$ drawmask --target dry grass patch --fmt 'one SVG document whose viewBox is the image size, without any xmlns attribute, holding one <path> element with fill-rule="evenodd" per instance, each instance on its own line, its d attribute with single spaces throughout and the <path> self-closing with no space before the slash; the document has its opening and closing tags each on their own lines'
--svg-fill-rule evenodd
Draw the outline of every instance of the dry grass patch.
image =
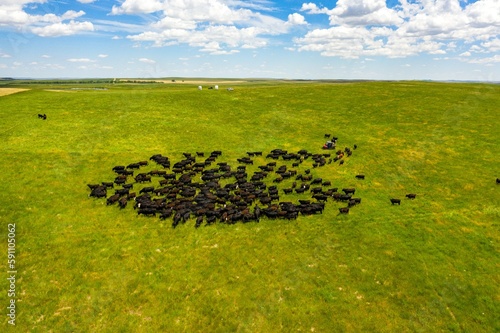
<svg viewBox="0 0 500 333">
<path fill-rule="evenodd" d="M 0 97 L 24 91 L 28 90 L 30 89 L 16 88 L 0 88 Z"/>
</svg>

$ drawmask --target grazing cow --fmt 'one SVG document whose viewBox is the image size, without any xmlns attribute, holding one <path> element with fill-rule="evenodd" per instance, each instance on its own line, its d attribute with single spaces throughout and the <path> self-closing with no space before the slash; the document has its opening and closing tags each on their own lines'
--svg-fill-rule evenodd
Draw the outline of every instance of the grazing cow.
<svg viewBox="0 0 500 333">
<path fill-rule="evenodd" d="M 317 195 L 313 195 L 312 197 L 317 200 L 320 201 L 324 202 L 327 201 L 328 197 L 327 195 L 319 194 L 315 194 Z"/>
<path fill-rule="evenodd" d="M 363 174 L 359 174 L 355 176 L 357 179 L 365 179 L 365 175 Z"/>
<path fill-rule="evenodd" d="M 325 134 L 324 137 L 326 138 L 328 138 L 332 135 L 330 134 Z"/>
<path fill-rule="evenodd" d="M 357 145 L 355 144 L 354 143 L 353 149 L 357 149 Z"/>
<path fill-rule="evenodd" d="M 126 168 L 129 169 L 138 169 L 140 168 L 140 164 L 138 163 L 133 163 L 129 164 Z"/>
<path fill-rule="evenodd" d="M 356 204 L 360 204 L 361 202 L 361 198 L 351 198 L 351 200 L 353 200 Z"/>
<path fill-rule="evenodd" d="M 115 194 L 121 196 L 128 195 L 129 193 L 129 189 L 125 188 L 123 189 L 119 189 L 115 191 Z"/>
<path fill-rule="evenodd" d="M 317 178 L 311 181 L 311 185 L 316 184 L 321 184 L 322 182 L 322 178 Z"/>
<path fill-rule="evenodd" d="M 140 193 L 146 193 L 150 192 L 149 193 L 154 191 L 154 187 L 145 187 L 138 192 Z"/>
<path fill-rule="evenodd" d="M 102 185 L 108 188 L 112 188 L 114 187 L 114 183 L 112 182 L 102 182 Z"/>
<path fill-rule="evenodd" d="M 412 193 L 408 194 L 406 194 L 406 197 L 409 199 L 415 199 L 416 198 L 416 194 Z"/>
<path fill-rule="evenodd" d="M 124 209 L 126 206 L 128 202 L 127 198 L 125 197 L 121 198 L 120 198 L 118 202 L 120 209 Z"/>
<path fill-rule="evenodd" d="M 104 198 L 107 196 L 107 187 L 102 185 L 98 185 L 97 187 L 92 189 L 91 194 L 90 192 L 89 197 Z"/>
<path fill-rule="evenodd" d="M 174 216 L 172 226 L 174 228 L 178 226 L 179 222 L 181 222 L 182 218 L 182 216 L 180 212 L 177 212 Z"/>
<path fill-rule="evenodd" d="M 202 214 L 201 216 L 199 216 L 197 217 L 195 226 L 196 228 L 200 227 L 203 222 L 203 218 L 204 218 Z"/>
<path fill-rule="evenodd" d="M 401 201 L 400 199 L 391 198 L 390 200 L 392 205 L 396 204 L 400 205 Z"/>
<path fill-rule="evenodd" d="M 500 184 L 500 178 L 496 178 L 496 184 Z"/>
<path fill-rule="evenodd" d="M 342 191 L 346 194 L 354 194 L 355 192 L 355 188 L 343 188 Z"/>
<path fill-rule="evenodd" d="M 339 165 L 343 165 L 344 164 L 344 160 L 341 160 L 339 163 Z"/>
<path fill-rule="evenodd" d="M 47 117 L 46 114 L 38 114 L 38 118 L 41 119 L 46 120 Z"/>
<path fill-rule="evenodd" d="M 342 195 L 338 196 L 338 200 L 343 201 L 347 201 L 351 200 L 352 195 L 350 194 L 344 194 L 346 195 Z"/>
<path fill-rule="evenodd" d="M 109 205 L 113 204 L 119 200 L 120 199 L 120 195 L 118 194 L 114 194 L 116 195 L 110 196 L 107 200 L 107 205 Z"/>
<path fill-rule="evenodd" d="M 342 207 L 344 208 L 339 208 L 340 215 L 341 214 L 348 214 L 349 212 L 349 208 L 347 207 Z"/>
<path fill-rule="evenodd" d="M 121 178 L 116 178 L 114 181 L 115 184 L 120 185 L 124 185 L 126 182 L 126 177 L 125 179 Z"/>
</svg>

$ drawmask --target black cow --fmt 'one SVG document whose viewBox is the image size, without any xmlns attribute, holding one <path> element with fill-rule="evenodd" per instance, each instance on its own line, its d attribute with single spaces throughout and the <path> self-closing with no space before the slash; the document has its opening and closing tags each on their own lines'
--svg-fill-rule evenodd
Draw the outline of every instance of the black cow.
<svg viewBox="0 0 500 333">
<path fill-rule="evenodd" d="M 100 185 L 96 186 L 98 187 L 92 189 L 91 194 L 90 192 L 89 197 L 104 198 L 107 196 L 107 190 L 106 186 Z"/>
<path fill-rule="evenodd" d="M 365 179 L 365 175 L 363 174 L 359 174 L 355 176 L 357 179 Z"/>
<path fill-rule="evenodd" d="M 140 168 L 140 164 L 138 163 L 133 163 L 129 164 L 126 168 L 131 169 L 138 169 Z"/>
<path fill-rule="evenodd" d="M 128 195 L 129 193 L 129 189 L 127 188 L 123 188 L 125 189 L 121 189 L 115 190 L 115 194 L 121 196 Z"/>
<path fill-rule="evenodd" d="M 124 209 L 126 206 L 128 202 L 127 197 L 124 197 L 120 199 L 119 200 L 118 202 L 120 209 Z"/>
<path fill-rule="evenodd" d="M 406 194 L 406 197 L 409 199 L 415 199 L 416 198 L 416 194 L 412 193 L 408 194 Z"/>
<path fill-rule="evenodd" d="M 343 188 L 342 191 L 346 194 L 354 194 L 355 192 L 355 188 Z"/>
<path fill-rule="evenodd" d="M 146 193 L 150 192 L 149 193 L 154 191 L 154 187 L 146 187 L 142 188 L 139 192 L 140 193 Z"/>
<path fill-rule="evenodd" d="M 204 217 L 203 216 L 203 215 L 199 216 L 198 216 L 196 220 L 195 226 L 196 228 L 200 227 L 203 222 Z"/>
<path fill-rule="evenodd" d="M 317 178 L 311 181 L 311 185 L 316 184 L 321 184 L 322 182 L 322 178 Z"/>
<path fill-rule="evenodd" d="M 400 205 L 401 201 L 400 199 L 391 198 L 390 200 L 392 205 L 396 204 Z"/>
<path fill-rule="evenodd" d="M 41 119 L 46 120 L 47 118 L 46 114 L 38 114 L 38 118 Z"/>
<path fill-rule="evenodd" d="M 500 184 L 500 178 L 496 178 L 496 184 Z"/>
<path fill-rule="evenodd" d="M 342 214 L 348 214 L 349 212 L 349 208 L 347 207 L 341 207 L 343 208 L 339 208 L 339 212 Z"/>
<path fill-rule="evenodd" d="M 126 177 L 125 179 L 121 178 L 116 178 L 114 181 L 114 183 L 118 185 L 122 185 L 126 183 Z"/>
<path fill-rule="evenodd" d="M 107 200 L 107 205 L 109 205 L 113 204 L 119 200 L 120 196 L 119 194 L 114 194 L 116 195 L 110 196 Z"/>
</svg>

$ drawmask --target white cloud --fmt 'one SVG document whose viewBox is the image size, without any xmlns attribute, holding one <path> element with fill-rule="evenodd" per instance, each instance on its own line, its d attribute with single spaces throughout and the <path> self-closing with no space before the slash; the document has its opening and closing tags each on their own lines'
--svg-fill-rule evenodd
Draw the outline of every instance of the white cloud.
<svg viewBox="0 0 500 333">
<path fill-rule="evenodd" d="M 404 21 L 402 19 L 395 10 L 387 8 L 385 0 L 338 0 L 336 7 L 328 12 L 331 24 L 366 25 L 391 25 L 400 24 Z"/>
<path fill-rule="evenodd" d="M 88 58 L 71 58 L 66 60 L 69 62 L 75 62 L 88 63 L 95 62 L 95 60 L 92 60 Z"/>
<path fill-rule="evenodd" d="M 72 20 L 68 23 L 56 23 L 42 27 L 37 27 L 32 29 L 32 32 L 40 36 L 45 37 L 51 37 L 66 36 L 73 35 L 82 32 L 94 31 L 94 25 L 90 22 L 76 22 Z"/>
<path fill-rule="evenodd" d="M 89 4 L 94 2 L 97 0 L 76 0 L 79 2 L 85 4 Z"/>
<path fill-rule="evenodd" d="M 106 58 L 109 56 L 106 54 L 99 54 L 98 57 L 101 58 Z"/>
<path fill-rule="evenodd" d="M 500 55 L 493 55 L 495 56 L 484 58 L 474 59 L 468 60 L 469 63 L 480 64 L 487 64 L 496 63 L 500 63 Z"/>
<path fill-rule="evenodd" d="M 145 63 L 151 64 L 155 64 L 157 62 L 151 59 L 145 58 L 140 58 L 139 61 Z"/>
<path fill-rule="evenodd" d="M 89 22 L 76 22 L 75 19 L 85 15 L 85 11 L 81 11 L 68 10 L 61 15 L 57 15 L 52 13 L 46 13 L 43 15 L 36 15 L 30 14 L 25 11 L 25 7 L 29 4 L 43 3 L 47 0 L 9 0 L 0 3 L 0 26 L 6 26 L 10 28 L 24 29 L 26 31 L 31 30 L 33 33 L 43 37 L 65 36 L 74 34 L 85 31 L 93 30 L 93 25 Z M 69 20 L 69 23 L 62 23 Z"/>
<path fill-rule="evenodd" d="M 495 52 L 500 50 L 500 43 L 498 39 L 500 32 L 500 0 L 481 0 L 461 6 L 458 0 L 442 0 L 438 1 L 424 0 L 414 1 L 400 0 L 400 4 L 388 9 L 385 0 L 338 0 L 335 7 L 330 9 L 311 3 L 304 3 L 300 9 L 307 14 L 328 15 L 331 27 L 326 29 L 315 29 L 308 32 L 302 37 L 294 39 L 295 47 L 298 51 L 308 51 L 319 52 L 325 56 L 335 56 L 345 58 L 357 58 L 363 56 L 407 57 L 423 53 L 432 54 L 445 54 L 456 49 L 458 43 L 467 43 L 472 45 L 470 52 L 476 51 L 472 47 L 476 47 L 485 52 Z M 476 46 L 481 41 L 481 47 Z"/>
<path fill-rule="evenodd" d="M 271 16 L 254 11 L 255 8 L 264 9 L 268 1 L 245 2 L 247 1 L 197 0 L 182 1 L 178 0 L 151 0 L 147 1 L 127 0 L 120 5 L 113 7 L 112 14 L 146 14 L 154 12 L 161 12 L 158 21 L 150 24 L 143 32 L 136 34 L 130 34 L 127 38 L 136 42 L 150 42 L 156 47 L 161 47 L 179 44 L 186 44 L 212 54 L 234 54 L 238 48 L 246 49 L 263 47 L 269 43 L 264 36 L 277 35 L 287 32 L 293 24 L 306 24 L 303 16 L 299 14 L 292 14 L 287 22 Z"/>
<path fill-rule="evenodd" d="M 481 47 L 482 46 L 490 52 L 496 52 L 500 51 L 500 38 L 497 38 L 481 43 Z"/>
<path fill-rule="evenodd" d="M 163 2 L 155 0 L 126 0 L 119 6 L 113 6 L 111 14 L 115 15 L 124 14 L 134 14 L 151 13 L 156 12 L 162 10 L 163 6 Z"/>
<path fill-rule="evenodd" d="M 303 15 L 297 13 L 293 13 L 288 15 L 288 19 L 287 23 L 294 25 L 306 25 L 307 23 L 305 20 L 304 16 L 301 16 Z"/>
</svg>

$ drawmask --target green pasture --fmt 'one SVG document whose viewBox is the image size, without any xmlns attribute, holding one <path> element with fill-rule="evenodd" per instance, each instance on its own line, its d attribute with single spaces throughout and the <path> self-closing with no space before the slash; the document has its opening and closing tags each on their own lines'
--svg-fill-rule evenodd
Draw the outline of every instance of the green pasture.
<svg viewBox="0 0 500 333">
<path fill-rule="evenodd" d="M 500 86 L 487 84 L 419 82 L 298 82 L 264 81 L 249 82 L 219 85 L 219 89 L 197 89 L 198 84 L 111 83 L 100 81 L 79 83 L 1 83 L 0 87 L 23 87 L 31 90 L 0 97 L 0 216 L 3 250 L 0 302 L 3 329 L 42 332 L 500 332 L 500 186 L 494 182 L 500 175 Z M 177 162 L 184 153 L 223 151 L 218 161 L 227 161 L 234 170 L 247 151 L 264 151 L 249 168 L 249 174 L 270 160 L 264 156 L 274 148 L 320 153 L 326 132 L 338 137 L 340 148 L 359 146 L 341 167 L 337 162 L 313 169 L 309 160 L 297 167 L 299 174 L 309 167 L 313 176 L 332 181 L 332 187 L 355 187 L 363 202 L 347 215 L 338 215 L 338 208 L 346 205 L 329 200 L 323 215 L 301 216 L 294 221 L 261 219 L 260 223 L 219 224 L 194 229 L 194 220 L 173 229 L 170 220 L 138 216 L 130 204 L 125 210 L 106 205 L 105 200 L 89 198 L 87 184 L 114 180 L 112 167 L 148 159 L 158 152 Z M 16 224 L 16 328 L 8 323 L 7 224 Z M 294 202 L 311 194 L 285 196 L 280 192 L 281 200 Z M 401 206 L 391 205 L 390 198 L 402 198 Z M 415 201 L 404 198 L 406 193 L 417 193 Z M 291 185 L 292 179 L 279 185 L 280 189 Z M 47 114 L 47 120 L 38 119 L 38 113 Z M 265 179 L 271 186 L 274 174 Z M 354 178 L 362 172 L 366 180 Z M 143 170 L 158 168 L 151 164 Z"/>
</svg>

